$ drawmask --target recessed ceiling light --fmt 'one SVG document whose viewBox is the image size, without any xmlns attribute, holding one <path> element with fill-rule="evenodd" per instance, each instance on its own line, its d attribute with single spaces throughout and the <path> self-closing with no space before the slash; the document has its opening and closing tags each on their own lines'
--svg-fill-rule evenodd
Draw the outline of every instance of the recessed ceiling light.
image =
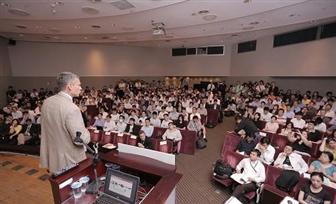
<svg viewBox="0 0 336 204">
<path fill-rule="evenodd" d="M 92 25 L 91 27 L 95 29 L 98 29 L 102 27 L 98 25 L 97 25 Z"/>
<path fill-rule="evenodd" d="M 85 36 L 84 35 L 83 39 L 86 40 L 89 38 Z"/>
<path fill-rule="evenodd" d="M 83 6 L 85 7 L 82 7 L 82 11 L 85 13 L 92 15 L 98 14 L 99 12 L 99 10 L 95 8 L 87 6 Z"/>
<path fill-rule="evenodd" d="M 203 19 L 207 21 L 211 21 L 216 19 L 218 17 L 215 15 L 205 15 L 207 16 L 203 16 Z"/>
<path fill-rule="evenodd" d="M 1 2 L 0 5 L 6 7 L 10 7 L 10 5 L 9 4 L 5 2 Z"/>
<path fill-rule="evenodd" d="M 57 36 L 56 36 L 52 37 L 57 40 L 61 38 Z"/>
<path fill-rule="evenodd" d="M 76 29 L 80 29 L 80 26 L 79 25 L 75 25 L 74 28 Z"/>
<path fill-rule="evenodd" d="M 24 25 L 16 25 L 17 28 L 21 29 L 25 29 L 28 28 Z"/>
<path fill-rule="evenodd" d="M 8 12 L 14 15 L 21 16 L 28 16 L 31 14 L 26 11 L 22 9 L 14 8 L 10 8 L 9 7 Z"/>
<path fill-rule="evenodd" d="M 65 4 L 61 1 L 55 1 L 54 4 L 58 6 L 63 6 Z"/>
<path fill-rule="evenodd" d="M 258 25 L 260 23 L 258 21 L 254 21 L 249 23 L 251 25 Z"/>
<path fill-rule="evenodd" d="M 204 15 L 209 13 L 209 10 L 201 10 L 197 12 L 199 13 L 197 14 Z"/>
</svg>

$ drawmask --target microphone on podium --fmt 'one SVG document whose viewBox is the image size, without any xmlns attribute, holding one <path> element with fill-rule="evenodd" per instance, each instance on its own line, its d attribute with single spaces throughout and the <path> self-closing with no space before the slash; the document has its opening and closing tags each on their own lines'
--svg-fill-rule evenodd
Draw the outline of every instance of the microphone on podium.
<svg viewBox="0 0 336 204">
<path fill-rule="evenodd" d="M 79 137 L 83 134 L 79 131 L 76 131 L 76 136 L 74 140 L 75 143 L 83 144 L 83 140 Z"/>
<path fill-rule="evenodd" d="M 83 146 L 91 153 L 94 154 L 99 152 L 97 151 L 92 149 L 91 147 L 84 143 L 84 141 L 79 137 L 83 134 L 79 131 L 76 131 L 76 135 L 74 140 L 73 141 L 76 145 Z"/>
</svg>

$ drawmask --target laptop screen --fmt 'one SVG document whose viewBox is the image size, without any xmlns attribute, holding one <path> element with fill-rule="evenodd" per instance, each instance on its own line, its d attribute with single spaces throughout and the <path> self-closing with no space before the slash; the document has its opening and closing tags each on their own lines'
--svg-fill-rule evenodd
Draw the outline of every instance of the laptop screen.
<svg viewBox="0 0 336 204">
<path fill-rule="evenodd" d="M 132 204 L 136 203 L 136 196 L 139 184 L 139 178 L 135 176 L 116 170 L 110 169 L 108 169 L 107 172 L 105 184 L 105 193 L 108 194 L 113 197 L 117 198 L 126 202 Z"/>
</svg>

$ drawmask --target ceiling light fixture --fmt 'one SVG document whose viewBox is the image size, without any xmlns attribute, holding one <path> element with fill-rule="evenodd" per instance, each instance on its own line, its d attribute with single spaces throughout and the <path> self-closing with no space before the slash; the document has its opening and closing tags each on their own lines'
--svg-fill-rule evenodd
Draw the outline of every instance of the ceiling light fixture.
<svg viewBox="0 0 336 204">
<path fill-rule="evenodd" d="M 102 27 L 98 25 L 92 25 L 91 27 L 95 29 L 100 29 Z"/>
<path fill-rule="evenodd" d="M 83 12 L 90 15 L 95 15 L 99 13 L 99 10 L 93 7 L 85 6 L 81 8 L 82 12 Z"/>
<path fill-rule="evenodd" d="M 216 19 L 218 17 L 215 15 L 205 15 L 207 16 L 203 16 L 203 19 L 207 21 L 211 21 Z"/>
<path fill-rule="evenodd" d="M 28 28 L 24 25 L 16 25 L 17 28 L 21 29 L 25 29 Z"/>
<path fill-rule="evenodd" d="M 0 6 L 9 7 L 11 6 L 9 4 L 5 2 L 2 2 L 1 1 Z"/>
<path fill-rule="evenodd" d="M 8 11 L 10 13 L 17 16 L 28 16 L 31 14 L 26 11 L 22 9 L 14 8 L 9 8 Z"/>
<path fill-rule="evenodd" d="M 209 10 L 201 10 L 197 12 L 199 13 L 197 14 L 204 15 L 209 13 Z"/>
</svg>

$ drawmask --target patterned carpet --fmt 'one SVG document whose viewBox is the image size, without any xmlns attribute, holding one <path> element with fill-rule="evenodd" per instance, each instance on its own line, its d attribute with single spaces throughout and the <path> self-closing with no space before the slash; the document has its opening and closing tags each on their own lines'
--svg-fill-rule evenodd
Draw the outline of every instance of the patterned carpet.
<svg viewBox="0 0 336 204">
<path fill-rule="evenodd" d="M 219 157 L 224 138 L 224 133 L 229 130 L 233 130 L 234 126 L 234 122 L 233 118 L 225 118 L 224 122 L 212 129 L 207 129 L 208 147 L 201 150 L 197 150 L 195 156 L 185 155 L 178 155 L 176 160 L 178 172 L 184 175 L 178 184 L 177 189 L 177 204 L 203 204 L 207 203 L 212 204 L 221 204 L 229 197 L 228 190 L 223 188 L 222 186 L 212 181 L 211 178 L 213 164 Z"/>
</svg>

